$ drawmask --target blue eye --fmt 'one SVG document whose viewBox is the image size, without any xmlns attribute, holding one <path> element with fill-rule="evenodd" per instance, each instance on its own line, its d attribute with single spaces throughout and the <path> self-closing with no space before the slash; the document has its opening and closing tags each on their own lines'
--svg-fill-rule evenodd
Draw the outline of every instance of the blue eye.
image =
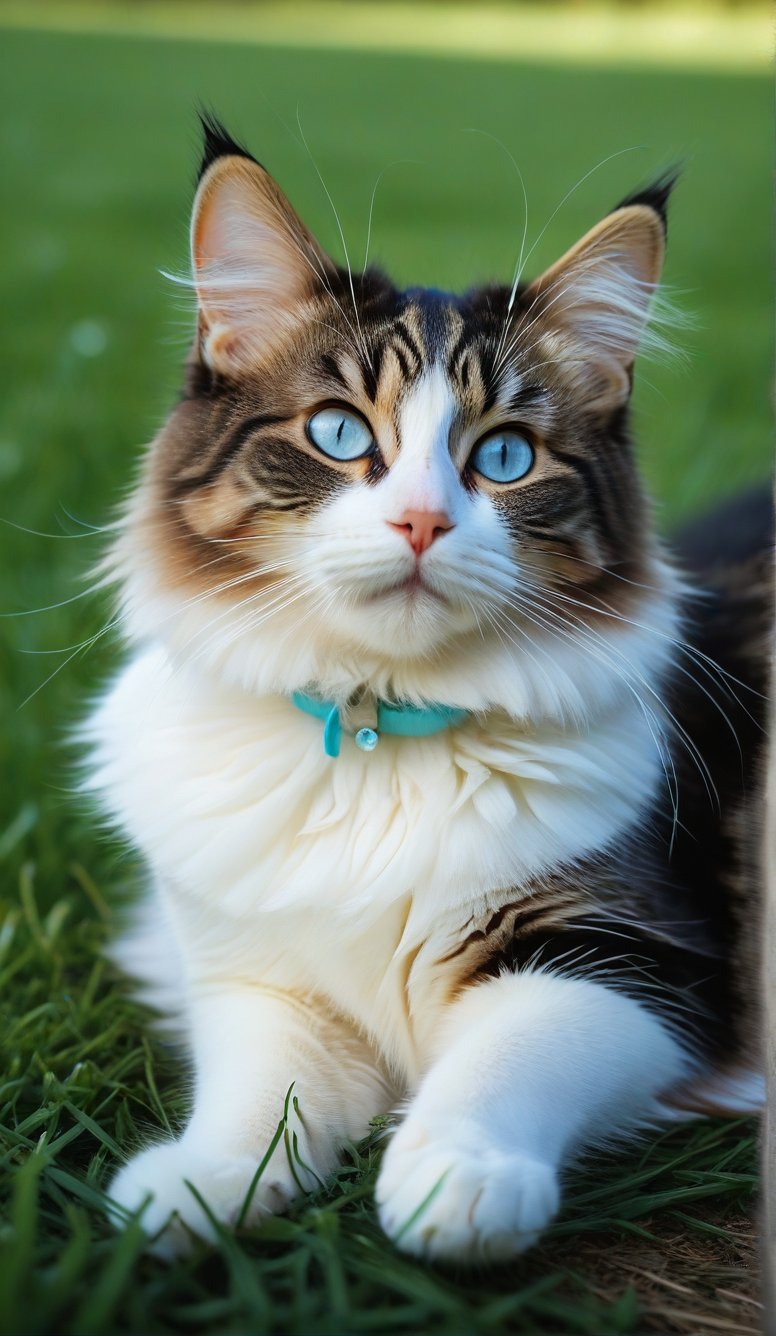
<svg viewBox="0 0 776 1336">
<path fill-rule="evenodd" d="M 510 483 L 518 480 L 526 475 L 534 464 L 534 450 L 528 441 L 515 431 L 504 430 L 495 432 L 479 443 L 472 452 L 469 461 L 470 467 L 487 479 L 499 483 Z"/>
<path fill-rule="evenodd" d="M 353 460 L 368 454 L 374 447 L 374 439 L 370 430 L 361 417 L 344 409 L 332 407 L 323 409 L 315 414 L 308 420 L 306 428 L 308 437 L 316 447 L 329 457 L 339 460 Z"/>
</svg>

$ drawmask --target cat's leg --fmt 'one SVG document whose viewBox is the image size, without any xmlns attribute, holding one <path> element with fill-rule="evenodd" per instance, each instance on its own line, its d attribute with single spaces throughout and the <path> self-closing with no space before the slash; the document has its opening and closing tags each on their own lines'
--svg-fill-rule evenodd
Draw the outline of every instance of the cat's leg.
<svg viewBox="0 0 776 1336">
<path fill-rule="evenodd" d="M 244 1215 L 249 1223 L 270 1212 L 282 1210 L 297 1193 L 313 1190 L 333 1170 L 341 1144 L 366 1134 L 370 1118 L 389 1107 L 391 1095 L 370 1048 L 345 1022 L 296 995 L 245 985 L 200 990 L 190 1006 L 191 1042 L 195 1068 L 195 1090 L 192 1116 L 180 1139 L 146 1147 L 120 1170 L 109 1189 L 111 1199 L 130 1211 L 137 1211 L 148 1198 L 141 1220 L 150 1237 L 167 1227 L 154 1245 L 159 1253 L 170 1255 L 187 1248 L 191 1231 L 208 1239 L 216 1233 L 207 1212 L 228 1227 L 237 1223 L 257 1169 L 276 1132 L 287 1102 L 288 1124 Z M 205 1211 L 187 1183 L 191 1183 L 208 1207 Z M 293 1083 L 291 1100 L 285 1099 Z"/>
<path fill-rule="evenodd" d="M 468 1259 L 503 1258 L 528 1248 L 554 1216 L 560 1202 L 559 1169 L 581 1150 L 631 1131 L 659 1114 L 659 1094 L 689 1071 L 689 1061 L 667 1028 L 638 1001 L 591 980 L 530 972 L 501 976 L 470 988 L 450 1007 L 440 1032 L 437 1053 L 386 1152 L 377 1187 L 380 1220 L 387 1233 L 406 1251 L 431 1257 Z"/>
</svg>

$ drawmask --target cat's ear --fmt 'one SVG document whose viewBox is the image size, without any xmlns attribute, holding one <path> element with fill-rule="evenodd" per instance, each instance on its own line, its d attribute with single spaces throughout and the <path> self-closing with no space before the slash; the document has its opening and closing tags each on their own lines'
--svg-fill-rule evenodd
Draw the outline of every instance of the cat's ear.
<svg viewBox="0 0 776 1336">
<path fill-rule="evenodd" d="M 270 175 L 214 122 L 205 122 L 205 155 L 193 208 L 191 228 L 192 267 L 199 306 L 200 355 L 211 368 L 230 376 L 250 369 L 292 323 L 301 303 L 331 282 L 337 271 Z"/>
<path fill-rule="evenodd" d="M 537 340 L 544 335 L 541 348 L 562 363 L 589 407 L 599 409 L 614 408 L 625 401 L 630 393 L 632 367 L 639 345 L 650 340 L 656 345 L 661 340 L 647 331 L 647 323 L 660 278 L 665 250 L 667 198 L 676 178 L 671 177 L 630 198 L 608 215 L 526 290 L 521 304 Z"/>
</svg>

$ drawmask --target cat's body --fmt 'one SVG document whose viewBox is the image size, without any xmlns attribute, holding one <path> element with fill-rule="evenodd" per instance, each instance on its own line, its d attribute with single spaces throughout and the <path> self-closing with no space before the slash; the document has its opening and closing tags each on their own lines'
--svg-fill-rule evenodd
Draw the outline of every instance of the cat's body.
<svg viewBox="0 0 776 1336">
<path fill-rule="evenodd" d="M 756 1025 L 740 1004 L 754 987 L 752 947 L 740 927 L 756 923 L 759 732 L 768 624 L 769 510 L 748 545 L 713 573 L 685 574 L 654 537 L 626 438 L 630 369 L 660 264 L 666 189 L 624 204 L 536 285 L 457 299 L 433 292 L 398 293 L 378 275 L 350 280 L 332 266 L 263 171 L 211 126 L 192 235 L 201 324 L 186 395 L 155 444 L 113 560 L 136 653 L 92 718 L 92 789 L 150 864 L 153 884 L 116 956 L 191 1043 L 196 1073 L 193 1116 L 179 1141 L 146 1149 L 121 1171 L 111 1193 L 132 1210 L 153 1193 L 145 1224 L 169 1248 L 213 1228 L 184 1180 L 192 1181 L 218 1218 L 234 1223 L 285 1105 L 289 1130 L 252 1197 L 246 1218 L 277 1208 L 331 1171 L 342 1143 L 409 1096 L 406 1116 L 387 1151 L 377 1194 L 384 1227 L 407 1248 L 440 1256 L 505 1256 L 528 1245 L 558 1208 L 558 1171 L 580 1150 L 630 1132 L 679 1105 L 745 1109 L 758 1103 Z M 380 700 L 469 712 L 426 736 L 381 735 L 375 751 L 360 750 L 351 735 L 377 721 Z M 338 712 L 344 729 L 338 756 L 324 753 L 324 723 L 291 699 L 295 692 Z"/>
</svg>

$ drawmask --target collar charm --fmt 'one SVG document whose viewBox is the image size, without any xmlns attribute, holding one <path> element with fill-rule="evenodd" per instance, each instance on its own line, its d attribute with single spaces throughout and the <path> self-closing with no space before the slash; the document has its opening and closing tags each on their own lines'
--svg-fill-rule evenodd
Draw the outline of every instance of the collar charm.
<svg viewBox="0 0 776 1336">
<path fill-rule="evenodd" d="M 379 740 L 379 733 L 374 729 L 370 727 L 362 727 L 356 733 L 354 739 L 356 745 L 361 751 L 370 752 L 374 750 L 378 744 Z"/>
</svg>

